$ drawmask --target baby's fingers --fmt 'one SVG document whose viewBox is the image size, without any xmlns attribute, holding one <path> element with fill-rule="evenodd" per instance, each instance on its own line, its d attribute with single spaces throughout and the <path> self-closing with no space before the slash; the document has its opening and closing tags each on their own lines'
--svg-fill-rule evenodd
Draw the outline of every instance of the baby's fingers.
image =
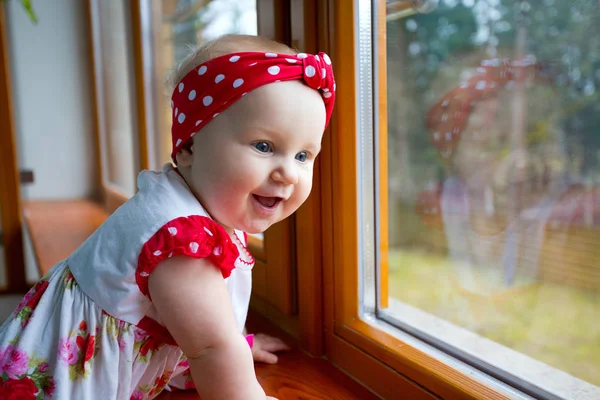
<svg viewBox="0 0 600 400">
<path fill-rule="evenodd" d="M 286 344 L 281 339 L 263 334 L 259 334 L 259 340 L 261 344 L 261 348 L 267 351 L 272 352 L 285 351 L 290 350 L 290 347 Z"/>
<path fill-rule="evenodd" d="M 276 364 L 278 360 L 278 357 L 274 354 L 264 350 L 256 350 L 253 355 L 254 361 L 263 363 L 272 364 Z"/>
</svg>

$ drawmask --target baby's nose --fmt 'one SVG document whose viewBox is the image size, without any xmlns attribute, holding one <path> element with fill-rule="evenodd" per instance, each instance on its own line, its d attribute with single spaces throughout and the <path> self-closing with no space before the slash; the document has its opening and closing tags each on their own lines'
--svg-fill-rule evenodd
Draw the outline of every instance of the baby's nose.
<svg viewBox="0 0 600 400">
<path fill-rule="evenodd" d="M 271 178 L 274 182 L 287 185 L 293 185 L 298 183 L 298 172 L 295 166 L 291 163 L 283 163 L 274 170 L 271 176 Z"/>
</svg>

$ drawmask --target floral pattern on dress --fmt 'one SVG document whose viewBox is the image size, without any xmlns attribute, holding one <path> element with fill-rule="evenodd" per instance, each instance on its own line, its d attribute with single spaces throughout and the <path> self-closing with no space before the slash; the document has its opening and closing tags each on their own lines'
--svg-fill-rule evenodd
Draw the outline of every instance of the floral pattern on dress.
<svg viewBox="0 0 600 400">
<path fill-rule="evenodd" d="M 117 319 L 113 317 L 107 313 L 103 310 L 102 312 L 105 317 L 105 324 L 104 322 L 105 331 L 113 340 L 117 340 L 118 346 L 120 351 L 124 351 L 126 344 L 124 333 L 130 324 L 122 320 Z"/>
<path fill-rule="evenodd" d="M 28 292 L 18 306 L 16 310 L 16 316 L 21 322 L 21 326 L 24 327 L 26 326 L 33 312 L 37 306 L 43 294 L 47 288 L 50 283 L 46 280 L 41 280 L 31 289 Z"/>
<path fill-rule="evenodd" d="M 96 339 L 97 335 L 91 335 L 88 331 L 87 322 L 84 320 L 80 322 L 78 331 L 71 331 L 68 337 L 60 340 L 58 353 L 60 360 L 69 365 L 69 377 L 73 382 L 80 378 L 86 379 L 89 375 L 92 359 L 96 354 L 99 348 L 98 342 Z"/>
<path fill-rule="evenodd" d="M 181 360 L 178 365 L 178 369 L 183 369 L 184 371 L 182 375 L 184 379 L 184 389 L 195 389 L 195 386 L 192 379 L 191 375 L 191 371 L 189 367 L 189 361 L 185 356 L 183 354 Z"/>
<path fill-rule="evenodd" d="M 147 332 L 142 329 L 135 327 L 134 330 L 134 350 L 139 351 L 139 356 L 138 360 L 145 363 L 148 363 L 153 353 L 161 348 L 165 344 L 158 340 L 153 336 L 149 335 Z"/>
<path fill-rule="evenodd" d="M 139 386 L 133 393 L 129 400 L 143 400 L 147 398 L 151 398 L 160 393 L 161 393 L 168 383 L 173 372 L 171 371 L 165 371 L 162 375 L 156 378 L 152 384 Z"/>
<path fill-rule="evenodd" d="M 77 283 L 72 273 L 68 269 L 63 273 L 62 278 L 64 281 L 65 285 L 65 289 L 70 290 L 72 290 L 73 286 Z"/>
<path fill-rule="evenodd" d="M 0 399 L 9 400 L 41 400 L 45 398 L 52 398 L 55 388 L 55 382 L 53 378 L 47 374 L 49 367 L 47 362 L 43 359 L 34 357 L 29 357 L 26 352 L 11 344 L 6 347 L 0 349 Z"/>
</svg>

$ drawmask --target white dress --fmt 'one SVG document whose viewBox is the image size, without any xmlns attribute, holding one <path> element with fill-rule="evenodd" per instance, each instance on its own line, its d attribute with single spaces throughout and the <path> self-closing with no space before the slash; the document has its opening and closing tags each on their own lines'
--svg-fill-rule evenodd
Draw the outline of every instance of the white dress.
<svg viewBox="0 0 600 400">
<path fill-rule="evenodd" d="M 29 292 L 11 316 L 0 328 L 0 399 L 135 399 L 153 399 L 168 385 L 172 388 L 193 388 L 187 361 L 169 333 L 162 324 L 148 293 L 148 276 L 159 262 L 174 255 L 185 255 L 196 258 L 208 258 L 220 269 L 226 281 L 240 333 L 244 327 L 251 290 L 251 262 L 245 261 L 225 230 L 212 220 L 193 195 L 183 179 L 169 164 L 161 172 L 143 171 L 138 178 L 139 192 L 121 207 L 67 259 L 58 263 Z M 246 235 L 236 230 L 236 235 L 245 250 Z"/>
</svg>

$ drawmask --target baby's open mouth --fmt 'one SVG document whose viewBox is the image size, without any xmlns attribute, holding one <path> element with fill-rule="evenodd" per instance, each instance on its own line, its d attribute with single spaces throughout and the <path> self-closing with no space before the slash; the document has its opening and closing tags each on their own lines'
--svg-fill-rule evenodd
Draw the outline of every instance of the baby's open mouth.
<svg viewBox="0 0 600 400">
<path fill-rule="evenodd" d="M 273 208 L 277 206 L 283 199 L 278 197 L 266 197 L 253 194 L 253 196 L 259 204 L 266 208 Z"/>
</svg>

